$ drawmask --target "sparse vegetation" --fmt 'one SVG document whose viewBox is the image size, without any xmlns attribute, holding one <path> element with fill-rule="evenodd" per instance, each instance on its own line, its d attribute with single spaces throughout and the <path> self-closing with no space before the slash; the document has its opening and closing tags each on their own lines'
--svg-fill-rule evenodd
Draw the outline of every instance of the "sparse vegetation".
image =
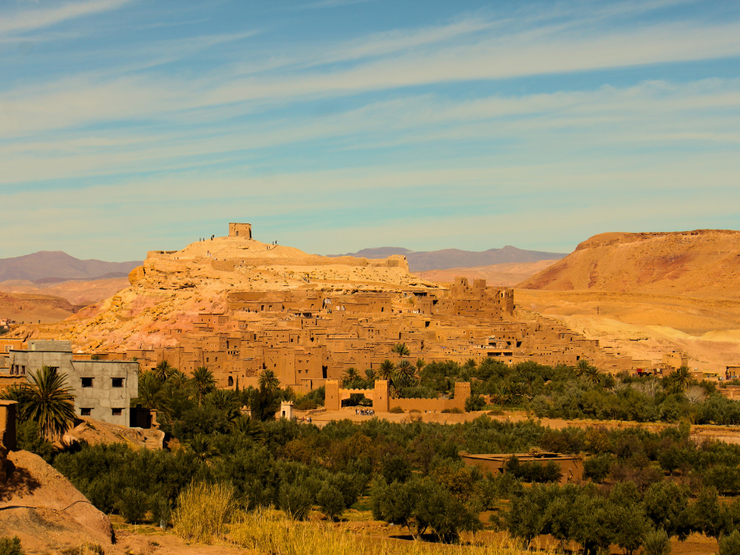
<svg viewBox="0 0 740 555">
<path fill-rule="evenodd" d="M 22 550 L 21 539 L 16 536 L 12 538 L 4 537 L 0 537 L 0 555 L 23 555 L 24 551 Z"/>
<path fill-rule="evenodd" d="M 221 539 L 225 536 L 226 525 L 230 520 L 233 509 L 234 493 L 234 488 L 223 483 L 212 484 L 204 482 L 192 483 L 181 492 L 177 500 L 177 508 L 173 515 L 174 530 L 176 534 L 188 540 L 205 543 L 209 543 L 215 538 Z"/>
</svg>

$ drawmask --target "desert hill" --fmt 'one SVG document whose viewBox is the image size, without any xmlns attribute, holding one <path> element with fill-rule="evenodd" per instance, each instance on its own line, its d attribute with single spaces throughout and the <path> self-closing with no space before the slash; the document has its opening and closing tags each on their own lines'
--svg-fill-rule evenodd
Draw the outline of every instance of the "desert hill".
<svg viewBox="0 0 740 555">
<path fill-rule="evenodd" d="M 129 285 L 128 276 L 91 280 L 73 280 L 48 282 L 44 280 L 33 281 L 25 280 L 9 280 L 0 282 L 0 291 L 13 294 L 40 295 L 64 298 L 73 305 L 84 306 L 98 302 L 113 295 Z"/>
<path fill-rule="evenodd" d="M 521 308 L 560 320 L 571 329 L 591 339 L 596 339 L 610 352 L 652 362 L 660 362 L 666 354 L 675 358 L 686 355 L 691 368 L 723 375 L 726 366 L 740 363 L 740 232 L 723 230 L 697 230 L 671 233 L 608 233 L 597 235 L 581 243 L 573 253 L 518 285 L 516 292 L 517 305 Z"/>
<path fill-rule="evenodd" d="M 566 254 L 524 250 L 511 246 L 506 246 L 499 249 L 491 249 L 484 251 L 469 251 L 457 249 L 447 249 L 432 251 L 415 252 L 404 248 L 396 247 L 386 247 L 367 249 L 344 255 L 328 255 L 332 256 L 343 256 L 364 257 L 369 259 L 382 258 L 393 255 L 402 255 L 406 257 L 410 271 L 416 273 L 443 269 L 479 267 L 504 264 L 536 262 L 542 260 L 557 260 L 563 258 Z"/>
<path fill-rule="evenodd" d="M 225 313 L 228 308 L 228 296 L 233 293 L 306 291 L 344 293 L 397 291 L 401 288 L 415 288 L 435 290 L 440 287 L 410 274 L 404 256 L 393 256 L 382 260 L 348 257 L 329 257 L 308 254 L 296 248 L 280 245 L 266 244 L 256 240 L 239 237 L 217 237 L 213 239 L 193 243 L 178 251 L 150 251 L 144 264 L 133 269 L 129 275 L 129 286 L 96 305 L 89 306 L 56 327 L 34 332 L 73 341 L 77 348 L 98 350 L 139 348 L 143 345 L 156 348 L 178 345 L 178 338 L 172 333 L 175 329 L 187 332 L 195 329 L 202 313 Z"/>
<path fill-rule="evenodd" d="M 597 235 L 580 244 L 573 253 L 536 275 L 519 284 L 521 289 L 558 290 L 588 290 L 693 296 L 697 297 L 740 298 L 740 232 L 725 230 L 696 230 L 671 233 L 608 233 Z"/>
<path fill-rule="evenodd" d="M 26 323 L 39 321 L 43 323 L 58 322 L 74 314 L 77 308 L 65 299 L 58 297 L 33 293 L 25 294 L 16 294 L 0 292 L 0 317 Z"/>
<path fill-rule="evenodd" d="M 122 262 L 108 262 L 97 260 L 81 260 L 60 251 L 42 251 L 28 255 L 11 258 L 0 259 L 0 281 L 12 280 L 45 281 L 80 279 L 87 280 L 91 279 L 124 277 L 134 268 L 141 263 L 136 261 Z"/>
<path fill-rule="evenodd" d="M 557 260 L 541 260 L 535 262 L 497 264 L 488 266 L 472 267 L 464 267 L 416 272 L 422 278 L 437 283 L 452 283 L 456 277 L 461 276 L 470 280 L 483 279 L 487 280 L 488 285 L 511 287 L 534 275 L 555 263 Z"/>
</svg>

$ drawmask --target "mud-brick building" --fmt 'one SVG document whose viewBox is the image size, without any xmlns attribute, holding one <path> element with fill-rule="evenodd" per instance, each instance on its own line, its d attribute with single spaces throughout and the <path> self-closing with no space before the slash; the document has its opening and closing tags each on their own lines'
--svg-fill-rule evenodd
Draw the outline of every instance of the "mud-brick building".
<svg viewBox="0 0 740 555">
<path fill-rule="evenodd" d="M 78 416 L 85 416 L 101 421 L 124 426 L 130 426 L 130 400 L 138 396 L 138 363 L 133 361 L 113 360 L 85 360 L 75 359 L 70 341 L 52 341 L 30 340 L 27 349 L 21 350 L 11 349 L 8 353 L 11 375 L 25 375 L 27 379 L 44 366 L 55 368 L 61 374 L 66 374 L 68 386 L 72 389 L 75 406 L 75 411 Z"/>
<path fill-rule="evenodd" d="M 468 466 L 475 466 L 486 472 L 490 472 L 495 476 L 505 473 L 507 463 L 513 455 L 522 463 L 546 464 L 551 462 L 556 464 L 561 471 L 560 483 L 579 483 L 583 481 L 584 472 L 583 459 L 577 455 L 546 452 L 509 454 L 469 454 L 461 451 L 460 455 L 464 463 Z"/>
</svg>

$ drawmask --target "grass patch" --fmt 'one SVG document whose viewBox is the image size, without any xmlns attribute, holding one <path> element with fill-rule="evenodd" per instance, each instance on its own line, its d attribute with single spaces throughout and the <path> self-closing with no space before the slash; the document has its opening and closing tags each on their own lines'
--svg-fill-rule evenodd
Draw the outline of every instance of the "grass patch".
<svg viewBox="0 0 740 555">
<path fill-rule="evenodd" d="M 221 538 L 226 534 L 226 522 L 230 519 L 234 502 L 234 491 L 231 485 L 222 483 L 212 484 L 202 483 L 193 483 L 182 491 L 178 497 L 177 508 L 173 515 L 173 527 L 176 534 L 186 540 L 204 543 L 210 543 L 214 537 Z"/>
<path fill-rule="evenodd" d="M 436 554 L 485 555 L 519 555 L 527 552 L 508 539 L 499 543 L 493 542 L 483 546 L 457 545 L 445 545 L 420 541 L 406 541 L 374 537 L 364 537 L 339 526 L 323 522 L 300 522 L 287 518 L 282 512 L 274 510 L 260 510 L 249 513 L 241 511 L 235 513 L 226 538 L 236 545 L 260 553 L 268 553 L 276 555 L 432 555 Z M 540 555 L 554 555 L 553 551 L 540 550 Z"/>
</svg>

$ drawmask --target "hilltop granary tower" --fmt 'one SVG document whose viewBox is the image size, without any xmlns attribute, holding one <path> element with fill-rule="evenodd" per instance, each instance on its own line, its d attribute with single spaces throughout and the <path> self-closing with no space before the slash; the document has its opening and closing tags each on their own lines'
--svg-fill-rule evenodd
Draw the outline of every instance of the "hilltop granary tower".
<svg viewBox="0 0 740 555">
<path fill-rule="evenodd" d="M 231 222 L 233 223 L 229 223 L 229 237 L 238 237 L 248 239 L 252 239 L 251 224 L 247 223 L 235 223 Z"/>
</svg>

